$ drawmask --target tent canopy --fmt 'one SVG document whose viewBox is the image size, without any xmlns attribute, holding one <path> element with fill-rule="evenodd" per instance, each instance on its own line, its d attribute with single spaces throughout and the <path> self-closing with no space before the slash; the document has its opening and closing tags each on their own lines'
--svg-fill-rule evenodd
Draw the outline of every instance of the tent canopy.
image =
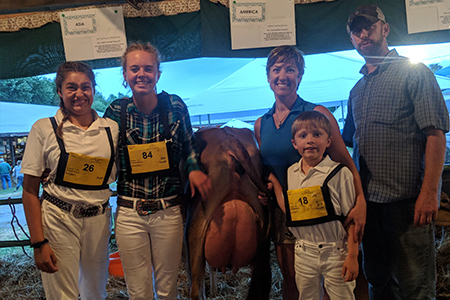
<svg viewBox="0 0 450 300">
<path fill-rule="evenodd" d="M 200 0 L 200 10 L 188 13 L 141 18 L 125 18 L 125 28 L 128 41 L 137 41 L 150 42 L 158 48 L 166 61 L 170 61 L 200 57 L 245 57 L 250 58 L 267 56 L 271 48 L 264 48 L 240 50 L 231 50 L 231 44 L 229 14 L 229 9 L 222 4 L 214 3 L 209 0 Z M 57 66 L 65 60 L 61 31 L 59 23 L 50 23 L 39 28 L 33 29 L 25 29 L 15 32 L 0 32 L 0 66 L 9 66 L 0 69 L 0 79 L 14 78 L 52 73 L 56 70 Z M 361 4 L 361 0 L 347 0 L 343 1 L 321 2 L 295 5 L 297 47 L 307 54 L 322 53 L 350 49 L 352 48 L 346 29 L 346 21 L 352 10 Z M 391 26 L 391 31 L 388 40 L 390 45 L 404 45 L 448 42 L 450 30 L 439 31 L 411 34 L 407 33 L 405 0 L 379 0 L 375 2 L 382 8 L 387 20 Z M 119 59 L 101 59 L 89 62 L 95 68 L 105 68 L 119 65 Z"/>
<path fill-rule="evenodd" d="M 55 106 L 39 105 L 8 102 L 0 102 L 0 137 L 27 136 L 32 126 L 37 120 L 54 116 L 59 108 L 60 107 Z M 103 116 L 103 112 L 97 112 L 99 116 Z"/>
<path fill-rule="evenodd" d="M 265 69 L 266 58 L 196 58 L 187 60 L 167 62 L 162 64 L 162 74 L 157 86 L 159 91 L 164 90 L 170 93 L 178 95 L 183 98 L 187 105 L 194 125 L 222 124 L 234 119 L 250 122 L 254 121 L 268 110 L 274 104 L 274 96 L 268 84 Z M 338 107 L 334 114 L 341 126 L 346 113 L 345 106 L 350 90 L 361 77 L 359 71 L 364 63 L 363 58 L 351 54 L 347 51 L 342 51 L 337 53 L 306 55 L 305 60 L 306 68 L 298 92 L 301 97 L 308 101 L 330 107 Z M 0 102 L 0 135 L 14 133 L 27 133 L 36 120 L 54 115 L 58 107 L 14 103 Z M 109 91 L 120 86 L 122 80 L 120 68 L 97 70 L 96 76 L 99 90 L 105 95 Z M 444 93 L 445 100 L 450 103 L 450 77 L 436 75 L 437 81 Z M 399 54 L 407 55 L 406 47 L 398 47 Z M 426 48 L 428 54 L 432 54 L 430 49 Z M 442 44 L 443 48 L 450 44 Z"/>
<path fill-rule="evenodd" d="M 34 123 L 41 118 L 54 116 L 59 107 L 53 106 L 39 105 L 5 102 L 0 102 L 0 137 L 6 135 L 15 135 L 20 136 L 27 135 Z"/>
</svg>

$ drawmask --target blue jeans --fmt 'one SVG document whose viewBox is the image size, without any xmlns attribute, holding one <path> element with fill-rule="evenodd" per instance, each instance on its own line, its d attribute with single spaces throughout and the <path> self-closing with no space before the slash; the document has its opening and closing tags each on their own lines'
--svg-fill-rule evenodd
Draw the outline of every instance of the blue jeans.
<svg viewBox="0 0 450 300">
<path fill-rule="evenodd" d="M 434 235 L 434 223 L 420 227 L 414 227 L 414 217 L 415 199 L 408 199 L 392 203 L 378 203 L 368 202 L 367 209 L 367 218 L 362 246 L 363 250 L 363 267 L 365 275 L 369 283 L 369 294 L 371 300 L 402 299 L 435 299 L 436 267 L 436 261 Z"/>
<path fill-rule="evenodd" d="M 17 176 L 17 184 L 15 190 L 16 188 L 16 192 L 18 190 L 20 186 L 22 186 L 24 176 L 23 178 L 23 176 L 19 176 L 18 178 Z"/>
<path fill-rule="evenodd" d="M 2 182 L 2 187 L 4 191 L 6 188 L 6 184 L 8 184 L 8 188 L 11 188 L 11 183 L 10 174 L 2 174 L 1 173 L 0 178 Z"/>
</svg>

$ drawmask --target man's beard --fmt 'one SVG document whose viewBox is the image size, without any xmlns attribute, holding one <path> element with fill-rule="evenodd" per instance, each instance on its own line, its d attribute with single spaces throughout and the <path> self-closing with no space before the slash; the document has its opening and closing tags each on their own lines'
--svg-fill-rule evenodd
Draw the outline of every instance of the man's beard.
<svg viewBox="0 0 450 300">
<path fill-rule="evenodd" d="M 366 57 L 379 57 L 381 53 L 383 43 L 383 39 L 382 32 L 381 32 L 378 40 L 376 41 L 373 39 L 366 39 L 368 40 L 365 40 L 370 42 L 370 44 L 365 46 L 364 49 L 361 49 L 361 46 L 357 48 L 357 51 L 361 56 Z M 361 41 L 361 44 L 365 42 Z M 382 31 L 382 27 L 381 30 Z"/>
</svg>

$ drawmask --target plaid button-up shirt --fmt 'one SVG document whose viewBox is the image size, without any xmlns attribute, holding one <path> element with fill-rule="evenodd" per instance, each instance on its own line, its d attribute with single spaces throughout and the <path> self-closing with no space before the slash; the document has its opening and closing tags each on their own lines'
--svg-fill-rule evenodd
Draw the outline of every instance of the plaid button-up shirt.
<svg viewBox="0 0 450 300">
<path fill-rule="evenodd" d="M 427 138 L 424 131 L 428 126 L 447 132 L 449 127 L 449 115 L 442 93 L 432 72 L 424 65 L 420 63 L 411 63 L 407 58 L 399 56 L 396 51 L 392 49 L 375 71 L 369 74 L 366 65 L 359 71 L 364 75 L 351 91 L 348 104 L 348 114 L 343 134 L 344 138 L 353 136 L 355 165 L 359 168 L 365 194 L 367 200 L 380 203 L 387 203 L 410 198 L 414 198 L 419 195 L 424 174 L 424 157 Z"/>
<path fill-rule="evenodd" d="M 172 146 L 174 163 L 177 167 L 183 157 L 186 161 L 186 171 L 199 170 L 198 159 L 198 155 L 196 151 L 194 137 L 187 108 L 184 102 L 176 95 L 170 95 L 170 100 L 167 107 L 168 121 L 173 142 Z M 119 134 L 118 165 L 119 170 L 118 189 L 118 195 L 144 199 L 154 199 L 171 196 L 178 193 L 180 186 L 180 181 L 179 177 L 175 175 L 165 176 L 151 176 L 147 178 L 139 179 L 125 180 L 126 169 L 124 152 L 121 146 L 121 137 Z M 164 129 L 159 112 L 159 106 L 161 102 L 161 93 L 158 96 L 158 105 L 149 116 L 140 112 L 134 104 L 132 99 L 128 99 L 127 108 L 127 124 L 126 131 L 127 145 L 152 143 L 164 140 Z M 120 119 L 121 100 L 119 99 L 112 102 L 106 111 L 104 117 L 110 118 L 119 124 L 119 131 L 122 130 Z"/>
</svg>

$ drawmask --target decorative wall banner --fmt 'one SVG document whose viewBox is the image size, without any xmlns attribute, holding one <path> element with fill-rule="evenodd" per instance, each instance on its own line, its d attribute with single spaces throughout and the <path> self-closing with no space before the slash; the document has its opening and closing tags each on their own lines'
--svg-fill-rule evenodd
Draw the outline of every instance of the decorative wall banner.
<svg viewBox="0 0 450 300">
<path fill-rule="evenodd" d="M 296 45 L 295 22 L 294 0 L 232 0 L 230 8 L 231 40 L 233 50 L 240 49 L 271 47 L 281 45 Z"/>
<path fill-rule="evenodd" d="M 103 58 L 120 57 L 126 49 L 126 39 L 122 7 L 119 6 L 115 7 L 107 7 L 103 8 L 78 11 L 64 12 L 60 12 L 60 20 L 66 58 L 67 61 L 74 61 L 98 59 Z"/>
<path fill-rule="evenodd" d="M 320 2 L 327 2 L 338 1 L 336 0 L 294 0 L 295 4 L 308 4 Z M 214 3 L 220 3 L 225 6 L 228 7 L 229 7 L 229 0 L 208 0 Z"/>
<path fill-rule="evenodd" d="M 414 33 L 450 29 L 450 0 L 405 0 L 407 19 L 408 33 L 410 34 Z"/>
<path fill-rule="evenodd" d="M 25 28 L 31 29 L 41 27 L 48 23 L 59 22 L 59 13 L 63 11 L 75 11 L 98 8 L 122 6 L 124 17 L 128 18 L 143 17 L 155 17 L 165 15 L 167 16 L 198 11 L 200 10 L 200 0 L 169 0 L 159 2 L 139 3 L 141 10 L 137 10 L 128 4 L 109 4 L 93 6 L 87 6 L 67 9 L 56 11 L 49 11 L 32 13 L 18 14 L 9 17 L 8 15 L 0 16 L 0 31 L 7 32 L 19 31 L 20 29 Z"/>
</svg>

